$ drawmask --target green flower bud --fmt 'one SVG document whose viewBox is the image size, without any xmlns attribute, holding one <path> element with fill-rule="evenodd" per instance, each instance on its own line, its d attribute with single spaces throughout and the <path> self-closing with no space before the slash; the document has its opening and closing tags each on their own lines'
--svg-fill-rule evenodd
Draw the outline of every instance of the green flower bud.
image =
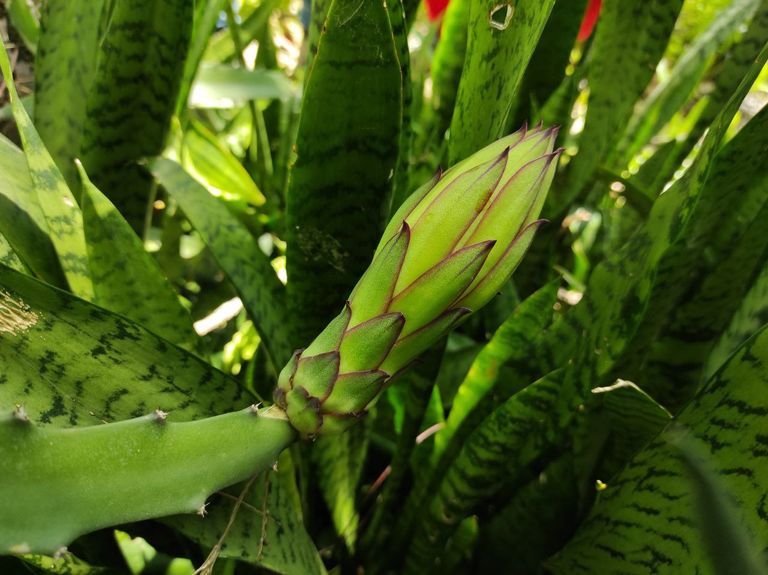
<svg viewBox="0 0 768 575">
<path fill-rule="evenodd" d="M 471 313 L 485 305 L 504 285 L 524 255 L 541 221 L 537 220 L 552 181 L 560 150 L 553 151 L 557 128 L 521 130 L 491 144 L 437 177 L 412 194 L 389 222 L 371 264 L 351 294 L 345 308 L 305 350 L 299 350 L 281 372 L 275 396 L 276 403 L 285 410 L 292 424 L 306 437 L 343 430 L 356 422 L 388 381 Z"/>
</svg>

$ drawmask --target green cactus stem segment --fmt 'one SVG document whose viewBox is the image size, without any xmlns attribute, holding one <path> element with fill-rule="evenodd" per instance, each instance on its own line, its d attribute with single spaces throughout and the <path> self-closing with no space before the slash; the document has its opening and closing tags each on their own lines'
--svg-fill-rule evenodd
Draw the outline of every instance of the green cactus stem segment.
<svg viewBox="0 0 768 575">
<path fill-rule="evenodd" d="M 180 513 L 203 513 L 206 499 L 212 493 L 271 467 L 281 451 L 295 439 L 296 433 L 281 411 L 275 408 L 260 410 L 253 408 L 196 421 L 173 423 L 173 415 L 160 412 L 133 420 L 88 427 L 68 428 L 37 427 L 20 408 L 0 419 L 0 554 L 53 553 L 84 533 L 112 525 Z"/>
</svg>

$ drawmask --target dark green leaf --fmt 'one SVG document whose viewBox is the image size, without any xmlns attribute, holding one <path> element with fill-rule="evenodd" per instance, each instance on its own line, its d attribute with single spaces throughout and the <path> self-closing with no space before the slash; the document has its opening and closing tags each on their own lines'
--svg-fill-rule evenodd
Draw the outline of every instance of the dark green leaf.
<svg viewBox="0 0 768 575">
<path fill-rule="evenodd" d="M 628 1 L 605 1 L 590 52 L 588 75 L 590 93 L 585 126 L 579 138 L 579 153 L 570 165 L 564 187 L 556 201 L 558 211 L 565 210 L 587 185 L 599 164 L 619 138 L 622 129 L 631 116 L 635 103 L 646 88 L 653 76 L 657 64 L 663 54 L 682 4 L 682 0 L 628 0 Z"/>
<path fill-rule="evenodd" d="M 43 141 L 69 184 L 73 186 L 79 182 L 73 161 L 79 154 L 83 124 L 85 120 L 87 98 L 97 64 L 99 34 L 104 0 L 47 0 L 43 5 L 41 17 L 41 33 L 35 65 L 35 124 Z"/>
<path fill-rule="evenodd" d="M 160 154 L 164 146 L 170 118 L 174 111 L 181 82 L 192 25 L 193 3 L 188 0 L 122 0 L 114 3 L 105 37 L 100 41 L 98 64 L 88 96 L 81 145 L 81 160 L 96 186 L 113 202 L 135 230 L 143 230 L 152 182 L 151 177 L 137 161 Z"/>
<path fill-rule="evenodd" d="M 286 225 L 289 308 L 294 319 L 296 345 L 310 340 L 341 307 L 345 298 L 368 264 L 378 241 L 383 216 L 387 209 L 397 157 L 402 108 L 402 91 L 400 67 L 387 11 L 382 1 L 334 0 L 330 6 L 306 85 L 296 145 L 296 157 L 287 198 Z"/>
<path fill-rule="evenodd" d="M 279 458 L 276 472 L 262 473 L 249 489 L 233 523 L 222 543 L 220 558 L 233 558 L 262 566 L 283 575 L 325 575 L 325 568 L 310 538 L 304 528 L 299 497 L 294 478 L 295 470 L 289 452 L 284 452 Z M 208 549 L 212 549 L 223 533 L 229 521 L 235 504 L 243 489 L 242 484 L 226 490 L 209 506 L 205 517 L 180 516 L 169 518 L 164 521 Z"/>
<path fill-rule="evenodd" d="M 458 91 L 455 110 L 451 124 L 451 137 L 449 143 L 449 163 L 453 165 L 494 140 L 506 134 L 511 128 L 513 103 L 526 69 L 554 4 L 554 0 L 545 0 L 537 2 L 499 2 L 495 0 L 471 0 L 466 58 Z"/>
<path fill-rule="evenodd" d="M 636 456 L 627 468 L 602 491 L 593 511 L 564 551 L 551 561 L 549 567 L 555 573 L 649 573 L 711 572 L 708 555 L 695 509 L 695 495 L 678 450 L 669 444 L 662 435 Z M 768 545 L 766 522 L 768 501 L 764 487 L 768 482 L 768 461 L 766 445 L 766 417 L 768 413 L 768 396 L 765 392 L 768 381 L 768 330 L 764 329 L 736 353 L 680 415 L 677 422 L 704 446 L 703 454 L 736 505 L 738 522 L 754 537 L 758 550 Z"/>
</svg>

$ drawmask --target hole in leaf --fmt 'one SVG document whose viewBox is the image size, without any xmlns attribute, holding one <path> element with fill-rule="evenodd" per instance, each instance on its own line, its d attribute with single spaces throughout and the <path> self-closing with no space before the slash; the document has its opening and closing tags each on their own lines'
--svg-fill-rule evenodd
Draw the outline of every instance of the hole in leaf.
<svg viewBox="0 0 768 575">
<path fill-rule="evenodd" d="M 514 7 L 512 3 L 496 4 L 490 11 L 488 20 L 491 27 L 500 30 L 504 30 L 508 27 L 514 13 Z"/>
</svg>

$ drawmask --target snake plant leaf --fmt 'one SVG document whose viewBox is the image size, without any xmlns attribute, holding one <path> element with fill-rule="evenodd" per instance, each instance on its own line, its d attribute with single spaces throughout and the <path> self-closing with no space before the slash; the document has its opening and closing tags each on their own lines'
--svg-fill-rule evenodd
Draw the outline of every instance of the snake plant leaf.
<svg viewBox="0 0 768 575">
<path fill-rule="evenodd" d="M 222 195 L 231 196 L 256 206 L 262 206 L 266 200 L 264 196 L 239 160 L 203 125 L 193 120 L 184 132 L 182 140 L 182 155 L 184 168 L 216 195 Z"/>
<path fill-rule="evenodd" d="M 96 68 L 99 52 L 98 45 L 105 0 L 49 0 L 42 5 L 40 25 L 41 33 L 35 64 L 34 121 L 42 140 L 70 186 L 77 190 L 79 181 L 73 161 L 78 156 L 86 112 L 86 102 Z"/>
<path fill-rule="evenodd" d="M 296 468 L 290 453 L 285 450 L 277 460 L 277 471 L 269 470 L 260 474 L 250 487 L 221 546 L 219 558 L 234 559 L 263 567 L 281 575 L 325 575 L 326 571 L 319 554 L 306 530 L 302 516 L 301 501 L 295 478 Z M 243 491 L 244 485 L 239 484 L 225 490 L 209 503 L 205 517 L 187 514 L 164 518 L 164 523 L 177 529 L 205 549 L 211 549 L 216 545 L 230 521 L 237 499 Z"/>
<path fill-rule="evenodd" d="M 439 136 L 443 135 L 450 125 L 453 114 L 466 53 L 469 19 L 471 0 L 454 0 L 448 4 L 443 18 L 440 37 L 434 52 L 430 70 L 433 86 L 433 95 L 437 118 L 437 132 Z"/>
<path fill-rule="evenodd" d="M 281 365 L 291 357 L 292 349 L 286 327 L 288 322 L 285 300 L 285 290 L 275 274 L 267 257 L 259 248 L 249 232 L 223 204 L 183 170 L 176 162 L 162 158 L 156 158 L 150 163 L 150 168 L 155 177 L 176 200 L 186 216 L 201 236 L 222 269 L 227 275 L 240 296 L 264 343 L 276 365 Z"/>
<path fill-rule="evenodd" d="M 335 530 L 350 551 L 356 550 L 360 517 L 357 506 L 360 492 L 360 483 L 368 451 L 372 426 L 370 419 L 366 419 L 352 432 L 320 437 L 314 445 L 317 449 L 312 449 L 311 460 L 323 498 L 329 510 Z"/>
<path fill-rule="evenodd" d="M 678 60 L 665 81 L 659 82 L 637 110 L 625 129 L 623 138 L 617 145 L 608 163 L 623 167 L 646 145 L 652 136 L 658 132 L 687 101 L 693 89 L 698 85 L 708 66 L 711 58 L 738 29 L 750 21 L 761 0 L 739 0 L 726 5 L 713 19 L 709 27 L 697 37 Z"/>
<path fill-rule="evenodd" d="M 665 50 L 682 4 L 682 0 L 632 0 L 628 2 L 605 2 L 590 52 L 588 75 L 590 89 L 589 106 L 583 131 L 580 136 L 578 156 L 570 166 L 564 188 L 556 198 L 558 212 L 563 210 L 583 191 L 601 160 L 621 136 L 621 131 L 631 116 L 636 102 L 648 85 Z"/>
<path fill-rule="evenodd" d="M 257 413 L 250 409 L 191 422 L 168 422 L 164 412 L 121 422 L 68 429 L 37 426 L 28 420 L 21 409 L 0 419 L 0 493 L 5 502 L 0 513 L 0 551 L 4 553 L 53 553 L 82 534 L 106 526 L 177 513 L 200 511 L 211 493 L 272 466 L 283 449 L 293 441 L 295 433 L 285 419 Z"/>
<path fill-rule="evenodd" d="M 83 183 L 82 212 L 90 267 L 94 284 L 94 304 L 127 317 L 169 341 L 187 349 L 194 349 L 198 342 L 189 313 L 181 304 L 178 296 L 150 254 L 146 252 L 142 242 L 112 203 L 91 182 L 79 161 L 77 165 Z"/>
<path fill-rule="evenodd" d="M 367 265 L 377 244 L 383 215 L 388 211 L 392 182 L 391 177 L 397 163 L 402 111 L 402 80 L 396 47 L 385 4 L 380 0 L 361 3 L 356 0 L 333 0 L 328 7 L 324 24 L 320 30 L 317 52 L 308 71 L 295 147 L 296 159 L 291 171 L 286 201 L 286 227 L 289 306 L 297 343 L 309 340 L 322 329 L 335 310 L 339 309 Z"/>
<path fill-rule="evenodd" d="M 25 266 L 2 233 L 0 233 L 0 264 L 20 272 L 27 272 L 26 266 Z"/>
<path fill-rule="evenodd" d="M 528 465 L 561 440 L 566 428 L 577 408 L 578 398 L 565 373 L 560 371 L 548 375 L 527 387 L 496 408 L 468 438 L 457 458 L 442 477 L 436 490 L 422 503 L 427 510 L 419 518 L 410 538 L 411 543 L 402 573 L 422 573 L 430 570 L 448 538 L 463 519 L 473 513 L 477 505 L 493 496 L 505 482 L 514 482 Z"/>
<path fill-rule="evenodd" d="M 45 217 L 38 203 L 33 183 L 29 175 L 29 169 L 23 152 L 0 134 L 0 172 L 4 173 L 0 181 L 0 231 L 21 260 L 26 264 L 35 275 L 54 285 L 61 287 L 67 285 L 55 249 L 51 240 Z"/>
<path fill-rule="evenodd" d="M 387 356 L 402 332 L 405 322 L 405 318 L 402 313 L 396 312 L 381 315 L 366 321 L 346 331 L 340 346 L 341 364 L 340 370 L 342 373 L 364 371 L 378 368 Z"/>
<path fill-rule="evenodd" d="M 61 287 L 67 285 L 56 252 L 51 240 L 45 217 L 38 202 L 24 153 L 8 140 L 0 134 L 0 170 L 3 174 L 0 184 L 0 229 L 10 246 L 34 274 L 51 284 Z"/>
<path fill-rule="evenodd" d="M 466 57 L 456 100 L 456 104 L 450 128 L 449 162 L 453 164 L 500 137 L 512 126 L 511 107 L 529 61 L 554 4 L 554 0 L 531 3 L 523 2 L 498 2 L 494 0 L 470 0 L 470 10 Z"/>
<path fill-rule="evenodd" d="M 4 44 L 0 50 L 0 67 L 8 88 L 13 114 L 18 127 L 25 150 L 30 176 L 36 192 L 38 204 L 45 217 L 50 233 L 51 240 L 58 255 L 62 269 L 72 292 L 85 299 L 93 299 L 93 287 L 88 262 L 82 223 L 82 215 L 78 206 L 61 173 L 45 147 L 30 118 L 21 104 L 13 82 L 12 72 Z"/>
<path fill-rule="evenodd" d="M 106 194 L 136 231 L 143 229 L 152 183 L 151 177 L 137 161 L 161 154 L 176 104 L 192 27 L 193 5 L 187 0 L 124 0 L 113 4 L 109 24 L 98 46 L 98 58 L 87 100 L 81 143 L 80 158 L 96 186 Z"/>
<path fill-rule="evenodd" d="M 607 485 L 589 516 L 566 548 L 547 565 L 553 573 L 642 572 L 652 569 L 660 573 L 673 573 L 682 570 L 712 572 L 695 511 L 694 491 L 678 450 L 663 435 L 658 437 L 633 459 L 629 466 Z M 691 403 L 681 412 L 676 421 L 690 438 L 702 443 L 707 465 L 712 468 L 735 503 L 738 521 L 754 537 L 757 548 L 766 547 L 765 513 L 766 499 L 764 486 L 768 480 L 768 460 L 765 456 L 765 416 L 768 411 L 765 387 L 768 382 L 765 366 L 768 361 L 768 329 L 763 328 L 741 347 L 711 379 Z"/>
<path fill-rule="evenodd" d="M 0 361 L 4 368 L 0 380 L 0 404 L 10 406 L 21 404 L 33 422 L 64 427 L 114 421 L 140 416 L 157 409 L 172 413 L 176 421 L 225 412 L 249 400 L 237 383 L 193 355 L 178 348 L 128 320 L 8 268 L 0 267 Z"/>
<path fill-rule="evenodd" d="M 557 282 L 551 282 L 524 300 L 496 331 L 490 340 L 479 352 L 458 389 L 445 425 L 435 436 L 432 458 L 434 463 L 438 460 L 451 441 L 454 434 L 466 435 L 467 431 L 461 431 L 464 423 L 487 396 L 493 392 L 503 365 L 522 355 L 526 355 L 533 341 L 551 321 L 553 317 L 553 306 L 556 302 Z"/>
</svg>

